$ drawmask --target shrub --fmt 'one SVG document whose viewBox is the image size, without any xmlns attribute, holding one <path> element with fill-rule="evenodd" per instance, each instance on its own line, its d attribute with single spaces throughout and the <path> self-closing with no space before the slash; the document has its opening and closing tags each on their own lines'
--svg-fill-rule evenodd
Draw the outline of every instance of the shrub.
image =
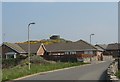
<svg viewBox="0 0 120 82">
<path fill-rule="evenodd" d="M 30 57 L 30 63 L 35 64 L 48 64 L 53 63 L 53 62 L 45 60 L 45 59 L 40 56 L 36 55 L 34 55 Z M 27 57 L 25 60 L 21 61 L 20 65 L 22 66 L 27 65 L 28 65 L 29 61 L 29 59 Z"/>
<path fill-rule="evenodd" d="M 2 68 L 6 68 L 13 67 L 19 64 L 20 59 L 3 59 L 2 62 Z"/>
<path fill-rule="evenodd" d="M 32 56 L 31 59 L 31 63 L 35 63 L 44 64 L 49 64 L 49 62 L 40 56 L 34 55 L 36 56 Z"/>
<path fill-rule="evenodd" d="M 14 59 L 15 58 L 3 59 L 2 60 L 2 68 L 10 68 L 20 64 L 21 61 L 25 59 L 25 57 L 22 57 L 20 56 Z"/>
</svg>

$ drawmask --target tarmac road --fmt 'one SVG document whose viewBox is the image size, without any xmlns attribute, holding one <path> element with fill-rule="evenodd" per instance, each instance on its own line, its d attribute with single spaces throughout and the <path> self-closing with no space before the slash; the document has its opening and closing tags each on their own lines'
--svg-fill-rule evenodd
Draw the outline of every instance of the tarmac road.
<svg viewBox="0 0 120 82">
<path fill-rule="evenodd" d="M 107 77 L 106 72 L 106 70 L 111 62 L 112 61 L 103 61 L 101 62 L 94 62 L 91 64 L 83 66 L 80 66 L 73 68 L 63 70 L 55 71 L 56 72 L 52 71 L 54 72 L 45 73 L 37 75 L 31 76 L 20 80 L 106 80 L 106 75 Z"/>
</svg>

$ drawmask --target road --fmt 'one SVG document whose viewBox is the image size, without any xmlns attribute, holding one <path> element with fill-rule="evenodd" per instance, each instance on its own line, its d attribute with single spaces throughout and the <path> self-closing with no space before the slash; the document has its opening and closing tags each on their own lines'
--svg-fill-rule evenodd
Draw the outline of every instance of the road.
<svg viewBox="0 0 120 82">
<path fill-rule="evenodd" d="M 93 62 L 92 64 L 83 66 L 79 66 L 74 68 L 62 70 L 53 72 L 45 73 L 29 77 L 22 79 L 23 80 L 106 80 L 106 70 L 109 65 L 111 62 L 112 61 L 106 61 L 97 63 Z"/>
</svg>

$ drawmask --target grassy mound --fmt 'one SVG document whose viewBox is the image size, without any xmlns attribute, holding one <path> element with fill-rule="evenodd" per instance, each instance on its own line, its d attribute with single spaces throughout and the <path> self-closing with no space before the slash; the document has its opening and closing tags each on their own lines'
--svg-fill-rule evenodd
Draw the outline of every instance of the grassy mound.
<svg viewBox="0 0 120 82">
<path fill-rule="evenodd" d="M 43 65 L 41 64 L 45 65 L 46 64 L 57 63 L 53 61 L 48 61 L 41 57 L 42 56 L 33 55 L 35 56 L 31 56 L 30 59 L 30 63 L 33 64 L 40 64 Z M 29 63 L 29 59 L 27 58 L 20 63 L 21 66 L 28 65 Z"/>
</svg>

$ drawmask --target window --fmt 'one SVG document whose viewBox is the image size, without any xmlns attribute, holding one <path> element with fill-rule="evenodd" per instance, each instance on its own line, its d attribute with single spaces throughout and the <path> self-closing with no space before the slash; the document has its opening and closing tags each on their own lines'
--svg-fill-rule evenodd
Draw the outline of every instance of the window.
<svg viewBox="0 0 120 82">
<path fill-rule="evenodd" d="M 61 55 L 64 55 L 64 53 L 61 53 Z"/>
<path fill-rule="evenodd" d="M 52 53 L 54 54 L 50 54 L 53 55 L 59 55 L 56 53 Z"/>
<path fill-rule="evenodd" d="M 13 52 L 4 53 L 6 54 L 6 59 L 11 58 L 16 58 L 16 54 L 18 53 Z"/>
<path fill-rule="evenodd" d="M 72 54 L 76 54 L 76 51 L 75 51 L 73 52 L 72 53 Z"/>
<path fill-rule="evenodd" d="M 85 51 L 84 54 L 88 54 L 88 51 Z"/>
<path fill-rule="evenodd" d="M 66 52 L 64 53 L 68 55 L 69 53 L 70 52 Z"/>
<path fill-rule="evenodd" d="M 93 51 L 85 51 L 84 54 L 93 54 Z"/>
<path fill-rule="evenodd" d="M 69 55 L 76 54 L 76 51 L 68 51 L 70 52 L 65 52 L 65 54 Z"/>
<path fill-rule="evenodd" d="M 93 54 L 93 51 L 89 51 L 89 54 Z"/>
<path fill-rule="evenodd" d="M 70 54 L 76 54 L 76 51 L 71 51 Z"/>
<path fill-rule="evenodd" d="M 73 52 L 70 52 L 70 56 L 72 53 Z"/>
</svg>

